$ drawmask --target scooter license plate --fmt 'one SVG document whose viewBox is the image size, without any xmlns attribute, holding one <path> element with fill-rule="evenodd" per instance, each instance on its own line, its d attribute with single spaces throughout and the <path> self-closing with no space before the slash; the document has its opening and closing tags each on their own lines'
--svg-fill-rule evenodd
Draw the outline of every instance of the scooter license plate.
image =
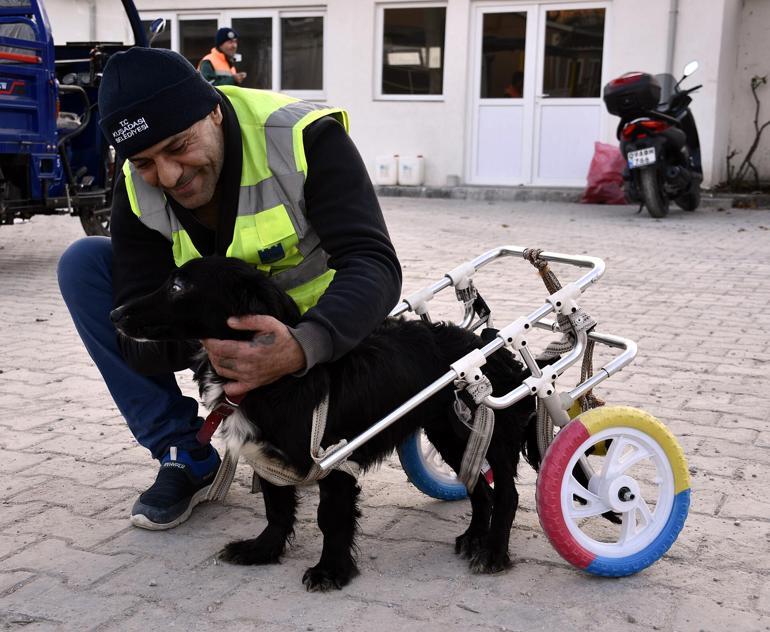
<svg viewBox="0 0 770 632">
<path fill-rule="evenodd" d="M 628 167 L 631 169 L 637 168 L 656 163 L 656 155 L 654 146 L 653 147 L 632 151 L 627 154 Z"/>
</svg>

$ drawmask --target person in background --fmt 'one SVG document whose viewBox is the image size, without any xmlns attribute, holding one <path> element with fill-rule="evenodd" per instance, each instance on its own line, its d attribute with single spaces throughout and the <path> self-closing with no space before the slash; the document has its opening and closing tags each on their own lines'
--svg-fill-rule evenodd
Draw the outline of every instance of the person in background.
<svg viewBox="0 0 770 632">
<path fill-rule="evenodd" d="M 513 73 L 511 81 L 504 89 L 504 96 L 510 98 L 521 98 L 523 95 L 523 82 L 524 72 L 518 71 Z"/>
<path fill-rule="evenodd" d="M 238 33 L 230 27 L 223 27 L 218 30 L 215 37 L 215 47 L 211 49 L 210 53 L 201 59 L 198 65 L 198 70 L 207 81 L 214 86 L 227 85 L 240 85 L 246 77 L 246 72 L 238 72 L 235 66 L 235 58 L 238 46 Z"/>
</svg>

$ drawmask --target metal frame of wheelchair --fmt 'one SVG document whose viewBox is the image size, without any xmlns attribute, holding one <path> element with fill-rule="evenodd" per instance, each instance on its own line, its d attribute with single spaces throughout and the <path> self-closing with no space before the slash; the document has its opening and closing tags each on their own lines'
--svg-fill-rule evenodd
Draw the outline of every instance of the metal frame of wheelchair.
<svg viewBox="0 0 770 632">
<path fill-rule="evenodd" d="M 545 319 L 552 314 L 568 316 L 578 310 L 577 298 L 604 275 L 605 263 L 597 257 L 540 252 L 539 259 L 589 269 L 581 277 L 548 296 L 539 308 L 499 329 L 492 341 L 452 363 L 450 370 L 347 444 L 327 454 L 318 464 L 325 470 L 347 458 L 361 445 L 442 389 L 482 369 L 488 357 L 505 346 L 518 355 L 532 375 L 508 394 L 486 397 L 483 405 L 500 410 L 534 394 L 558 431 L 545 452 L 538 475 L 535 500 L 541 526 L 557 552 L 573 565 L 595 575 L 620 576 L 634 574 L 655 562 L 672 546 L 684 524 L 691 499 L 689 474 L 683 451 L 670 431 L 658 419 L 639 409 L 622 406 L 603 406 L 579 413 L 573 420 L 567 411 L 593 388 L 631 363 L 637 352 L 636 343 L 627 338 L 594 331 L 577 333 L 571 350 L 540 369 L 528 343 L 535 328 L 561 334 L 557 322 Z M 395 317 L 411 311 L 429 323 L 428 303 L 440 292 L 453 286 L 457 297 L 465 306 L 460 326 L 473 331 L 489 322 L 490 312 L 479 313 L 472 276 L 489 263 L 505 257 L 525 258 L 526 248 L 502 245 L 458 266 L 436 282 L 404 298 L 390 314 Z M 560 390 L 559 379 L 565 371 L 583 358 L 589 341 L 621 352 L 587 379 L 566 390 Z"/>
</svg>

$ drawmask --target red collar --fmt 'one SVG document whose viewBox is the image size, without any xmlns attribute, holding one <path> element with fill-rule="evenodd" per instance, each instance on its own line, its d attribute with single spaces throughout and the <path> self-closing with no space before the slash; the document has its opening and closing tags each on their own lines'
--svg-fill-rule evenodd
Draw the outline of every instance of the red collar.
<svg viewBox="0 0 770 632">
<path fill-rule="evenodd" d="M 208 415 L 196 436 L 197 440 L 201 445 L 205 445 L 209 444 L 213 435 L 222 421 L 239 408 L 239 405 L 245 396 L 245 394 L 229 398 L 225 396 L 223 401 L 213 410 Z"/>
</svg>

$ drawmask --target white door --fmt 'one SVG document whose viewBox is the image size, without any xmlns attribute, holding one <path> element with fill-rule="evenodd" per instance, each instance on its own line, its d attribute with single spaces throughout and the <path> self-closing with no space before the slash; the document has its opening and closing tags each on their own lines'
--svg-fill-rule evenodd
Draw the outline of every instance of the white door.
<svg viewBox="0 0 770 632">
<path fill-rule="evenodd" d="M 527 183 L 531 178 L 532 145 L 531 136 L 534 113 L 535 64 L 533 43 L 537 37 L 537 7 L 525 5 L 481 7 L 476 8 L 474 48 L 476 72 L 472 90 L 472 140 L 468 181 L 475 184 L 508 185 Z"/>
<path fill-rule="evenodd" d="M 584 186 L 595 142 L 601 138 L 602 104 L 601 93 L 607 6 L 603 3 L 518 5 L 477 7 L 475 19 L 475 72 L 472 102 L 471 145 L 468 181 L 474 184 Z"/>
</svg>

